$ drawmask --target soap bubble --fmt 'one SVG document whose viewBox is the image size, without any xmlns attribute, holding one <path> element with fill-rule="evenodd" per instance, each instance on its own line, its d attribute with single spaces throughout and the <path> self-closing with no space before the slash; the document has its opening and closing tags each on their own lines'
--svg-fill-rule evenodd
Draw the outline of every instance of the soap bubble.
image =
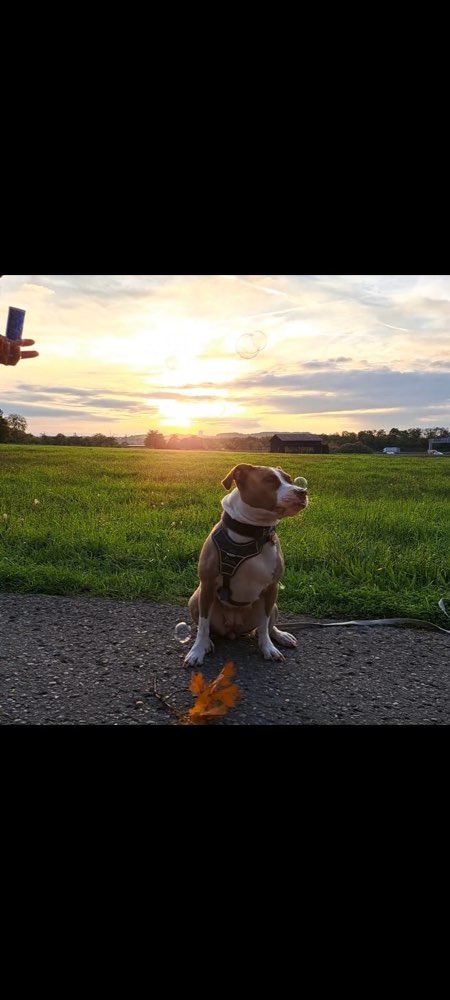
<svg viewBox="0 0 450 1000">
<path fill-rule="evenodd" d="M 254 339 L 252 334 L 248 333 L 247 334 L 243 334 L 238 338 L 236 346 L 237 351 L 240 356 L 245 359 L 252 359 L 259 353 L 259 349 L 255 340 Z"/>
<path fill-rule="evenodd" d="M 264 349 L 267 343 L 267 335 L 262 331 L 253 331 L 255 332 L 242 334 L 238 339 L 236 345 L 237 352 L 243 359 L 251 359 Z"/>
<path fill-rule="evenodd" d="M 307 488 L 307 481 L 305 478 L 300 476 L 294 479 L 294 484 L 299 487 L 305 489 Z"/>
<path fill-rule="evenodd" d="M 175 627 L 174 631 L 174 635 L 177 640 L 182 644 L 188 642 L 191 636 L 191 626 L 185 622 L 179 622 Z"/>
<path fill-rule="evenodd" d="M 266 347 L 267 343 L 267 336 L 264 331 L 258 330 L 252 334 L 253 339 L 257 346 L 259 351 L 261 351 Z"/>
</svg>

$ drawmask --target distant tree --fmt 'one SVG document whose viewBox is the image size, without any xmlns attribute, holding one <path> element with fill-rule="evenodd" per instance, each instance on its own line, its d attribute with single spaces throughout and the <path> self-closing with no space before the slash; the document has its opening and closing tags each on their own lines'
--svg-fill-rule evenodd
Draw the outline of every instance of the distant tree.
<svg viewBox="0 0 450 1000">
<path fill-rule="evenodd" d="M 165 439 L 163 435 L 158 431 L 152 430 L 148 432 L 143 445 L 147 448 L 160 449 L 165 448 Z"/>
<path fill-rule="evenodd" d="M 410 428 L 405 432 L 403 432 L 402 448 L 406 450 L 416 451 L 423 450 L 424 445 L 421 428 Z"/>
<path fill-rule="evenodd" d="M 438 439 L 436 438 L 450 436 L 450 432 L 448 428 L 440 427 L 435 427 L 431 428 L 425 428 L 422 432 L 423 436 L 428 439 L 429 438 Z"/>
<path fill-rule="evenodd" d="M 180 445 L 179 447 L 183 450 L 206 450 L 207 444 L 206 440 L 204 438 L 197 435 L 187 435 L 181 439 Z"/>
<path fill-rule="evenodd" d="M 330 436 L 326 435 L 323 435 L 323 441 L 326 441 L 327 445 L 329 448 L 330 453 L 335 453 L 338 449 L 341 443 L 341 439 L 339 435 L 334 435 Z"/>
<path fill-rule="evenodd" d="M 394 427 L 389 430 L 387 437 L 387 446 L 392 447 L 401 447 L 402 439 L 402 433 L 399 429 Z"/>
<path fill-rule="evenodd" d="M 257 437 L 249 435 L 241 438 L 241 451 L 262 452 L 267 450 L 267 439 L 261 439 Z"/>
<path fill-rule="evenodd" d="M 222 442 L 225 450 L 241 452 L 262 452 L 268 450 L 267 439 L 261 439 L 255 436 L 240 434 L 221 437 Z"/>
<path fill-rule="evenodd" d="M 372 449 L 376 447 L 376 430 L 364 430 L 358 432 L 357 437 L 360 442 Z"/>
<path fill-rule="evenodd" d="M 338 453 L 371 454 L 373 453 L 373 450 L 368 446 L 364 444 L 360 441 L 353 441 L 340 446 L 337 450 Z"/>
<path fill-rule="evenodd" d="M 7 418 L 7 422 L 10 432 L 9 441 L 16 444 L 23 443 L 26 439 L 26 434 L 27 422 L 25 418 L 17 414 L 10 414 Z"/>
<path fill-rule="evenodd" d="M 90 438 L 86 439 L 86 443 L 94 447 L 118 447 L 119 444 L 116 438 L 112 436 L 107 436 L 101 433 L 97 433 Z"/>
<path fill-rule="evenodd" d="M 7 421 L 3 416 L 3 412 L 4 411 L 0 410 L 0 443 L 7 443 L 10 439 L 10 430 Z"/>
</svg>

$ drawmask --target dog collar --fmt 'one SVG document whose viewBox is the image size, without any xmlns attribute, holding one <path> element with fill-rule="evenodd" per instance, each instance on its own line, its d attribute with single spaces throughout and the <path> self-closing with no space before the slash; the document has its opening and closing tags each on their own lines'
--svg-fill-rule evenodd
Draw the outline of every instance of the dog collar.
<svg viewBox="0 0 450 1000">
<path fill-rule="evenodd" d="M 264 544 L 267 541 L 272 539 L 275 533 L 275 526 L 263 526 L 247 524 L 234 519 L 224 510 L 221 518 L 222 522 L 224 526 L 238 534 L 260 541 Z"/>
</svg>

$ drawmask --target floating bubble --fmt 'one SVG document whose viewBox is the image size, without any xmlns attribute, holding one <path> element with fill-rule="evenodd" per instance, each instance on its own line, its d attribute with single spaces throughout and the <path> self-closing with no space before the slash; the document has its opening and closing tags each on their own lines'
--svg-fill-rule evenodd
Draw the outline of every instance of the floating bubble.
<svg viewBox="0 0 450 1000">
<path fill-rule="evenodd" d="M 302 478 L 301 476 L 294 479 L 294 484 L 299 487 L 306 489 L 308 484 L 307 485 L 307 481 L 303 476 Z"/>
<path fill-rule="evenodd" d="M 264 349 L 267 343 L 267 335 L 262 331 L 254 331 L 256 332 L 242 334 L 238 339 L 236 345 L 237 352 L 243 359 L 251 359 Z"/>
<path fill-rule="evenodd" d="M 261 351 L 266 347 L 267 343 L 267 336 L 264 331 L 257 330 L 252 335 L 254 340 L 258 347 L 258 350 Z"/>
<path fill-rule="evenodd" d="M 182 644 L 185 644 L 190 639 L 191 635 L 191 627 L 188 623 L 184 622 L 180 622 L 175 626 L 174 633 L 175 638 Z"/>
<path fill-rule="evenodd" d="M 254 357 L 259 353 L 259 349 L 254 339 L 252 334 L 242 334 L 237 341 L 236 348 L 239 355 L 245 359 L 250 359 Z"/>
</svg>

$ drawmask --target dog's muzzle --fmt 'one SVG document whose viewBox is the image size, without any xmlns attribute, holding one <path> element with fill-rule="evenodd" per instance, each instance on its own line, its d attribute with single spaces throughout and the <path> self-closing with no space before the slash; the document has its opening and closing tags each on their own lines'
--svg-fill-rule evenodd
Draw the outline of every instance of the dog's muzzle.
<svg viewBox="0 0 450 1000">
<path fill-rule="evenodd" d="M 307 488 L 296 487 L 296 493 L 288 496 L 287 499 L 290 503 L 292 501 L 295 502 L 303 503 L 307 502 Z"/>
<path fill-rule="evenodd" d="M 302 488 L 297 488 L 295 494 L 291 494 L 284 497 L 282 502 L 280 505 L 280 509 L 297 512 L 306 508 L 308 504 L 307 490 Z"/>
</svg>

